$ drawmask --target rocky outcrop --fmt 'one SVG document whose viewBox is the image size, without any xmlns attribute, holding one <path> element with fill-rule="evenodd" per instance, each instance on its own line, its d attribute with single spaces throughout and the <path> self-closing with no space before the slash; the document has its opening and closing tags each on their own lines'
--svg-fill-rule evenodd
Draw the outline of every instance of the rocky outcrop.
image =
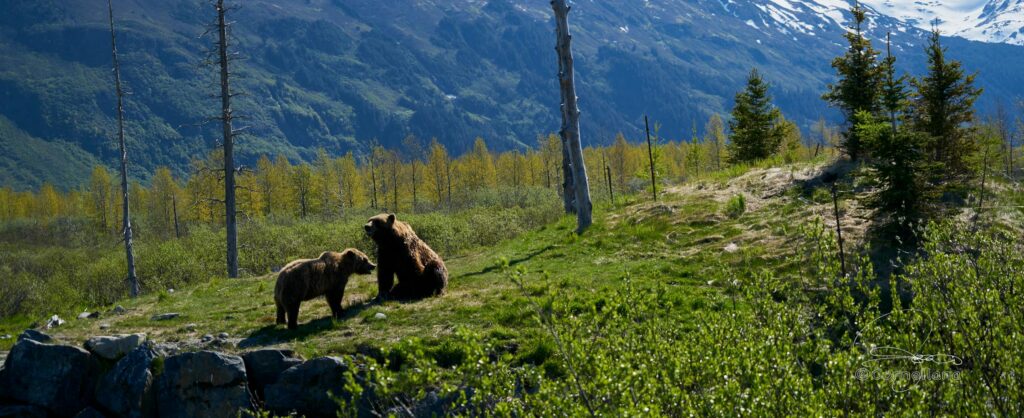
<svg viewBox="0 0 1024 418">
<path fill-rule="evenodd" d="M 76 415 L 74 418 L 106 418 L 106 416 L 98 410 L 92 407 L 87 407 Z"/>
<path fill-rule="evenodd" d="M 146 341 L 146 334 L 132 334 L 130 335 L 102 336 L 91 338 L 85 342 L 85 348 L 93 354 L 103 359 L 115 361 L 123 357 Z"/>
<path fill-rule="evenodd" d="M 160 418 L 169 418 L 208 417 L 213 418 L 235 416 L 241 411 L 255 411 L 255 405 L 248 387 L 248 381 L 244 363 L 241 357 L 208 351 L 185 353 L 165 359 L 162 373 L 157 379 L 157 401 Z"/>
<path fill-rule="evenodd" d="M 49 343 L 53 342 L 53 338 L 50 336 L 40 331 L 32 329 L 27 329 L 19 335 L 18 340 L 19 342 L 23 340 L 32 340 L 41 343 Z"/>
<path fill-rule="evenodd" d="M 47 412 L 45 408 L 29 405 L 0 405 L 0 418 L 47 418 Z"/>
<path fill-rule="evenodd" d="M 339 406 L 335 399 L 344 399 L 354 410 L 341 412 L 345 416 L 372 416 L 375 394 L 369 387 L 356 394 L 349 391 L 352 376 L 360 384 L 366 376 L 340 358 L 326 357 L 305 362 L 291 350 L 258 350 L 238 356 L 210 351 L 180 352 L 191 348 L 172 343 L 145 342 L 142 334 L 90 338 L 85 344 L 89 351 L 77 347 L 41 343 L 36 339 L 53 340 L 36 330 L 23 334 L 0 369 L 0 418 L 29 417 L 129 418 L 224 417 L 250 416 L 261 407 L 281 416 L 293 413 L 312 418 L 339 416 Z M 435 413 L 441 410 L 435 396 L 404 410 L 418 415 Z"/>
<path fill-rule="evenodd" d="M 151 369 L 154 361 L 157 357 L 157 351 L 149 344 L 143 344 L 126 355 L 108 372 L 101 377 L 96 385 L 95 398 L 97 405 L 117 417 L 132 418 L 150 417 L 155 416 L 156 405 L 155 394 L 153 390 L 153 375 Z"/>
<path fill-rule="evenodd" d="M 0 397 L 46 408 L 51 414 L 62 417 L 72 417 L 91 403 L 98 366 L 89 352 L 76 347 L 44 344 L 28 339 L 23 339 L 13 347 L 6 361 L 6 365 L 0 377 Z"/>
<path fill-rule="evenodd" d="M 280 375 L 286 370 L 303 362 L 292 350 L 272 350 L 268 349 L 255 351 L 243 354 L 242 357 L 245 364 L 249 380 L 250 388 L 258 400 L 265 400 L 264 389 L 266 386 L 277 382 Z"/>
<path fill-rule="evenodd" d="M 332 397 L 344 399 L 352 404 L 352 396 L 345 387 L 346 382 L 345 375 L 350 368 L 342 359 L 334 357 L 322 357 L 290 368 L 281 374 L 277 382 L 266 387 L 265 392 L 265 408 L 274 413 L 285 415 L 292 413 L 310 418 L 337 416 L 339 405 Z M 366 409 L 365 399 L 355 399 L 355 406 L 360 409 Z"/>
</svg>

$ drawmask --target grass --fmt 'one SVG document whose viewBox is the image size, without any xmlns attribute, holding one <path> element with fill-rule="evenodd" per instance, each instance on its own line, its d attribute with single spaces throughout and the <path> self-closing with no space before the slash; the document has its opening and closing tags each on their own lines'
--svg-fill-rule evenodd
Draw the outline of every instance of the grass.
<svg viewBox="0 0 1024 418">
<path fill-rule="evenodd" d="M 668 284 L 668 294 L 684 311 L 723 304 L 722 280 L 715 280 L 723 264 L 795 272 L 785 259 L 784 246 L 763 244 L 790 241 L 794 238 L 786 230 L 755 222 L 769 212 L 782 224 L 807 215 L 805 210 L 784 209 L 801 203 L 786 198 L 756 212 L 727 217 L 725 208 L 709 200 L 668 193 L 660 203 L 637 202 L 617 207 L 598 206 L 594 226 L 582 237 L 574 235 L 574 218 L 566 217 L 498 244 L 469 250 L 446 260 L 451 274 L 449 293 L 443 297 L 408 303 L 390 302 L 380 305 L 369 302 L 377 292 L 374 276 L 355 276 L 350 280 L 344 301 L 346 317 L 333 321 L 323 299 L 304 303 L 300 315 L 300 329 L 291 332 L 274 323 L 273 274 L 237 279 L 214 278 L 199 284 L 153 292 L 139 298 L 120 302 L 129 311 L 123 315 L 105 314 L 98 320 L 73 320 L 54 332 L 72 344 L 96 334 L 144 332 L 157 341 L 194 342 L 206 334 L 228 333 L 238 346 L 225 349 L 241 351 L 270 346 L 291 346 L 308 356 L 332 353 L 351 353 L 367 346 L 387 347 L 413 337 L 436 343 L 460 329 L 525 342 L 542 331 L 532 318 L 524 297 L 556 295 L 567 300 L 596 301 L 620 285 L 627 276 L 640 283 Z M 502 261 L 525 272 L 526 294 L 509 281 L 497 264 Z M 0 321 L 0 334 L 16 334 L 28 324 L 26 317 Z M 176 319 L 158 322 L 150 320 L 153 315 L 170 312 L 182 314 Z M 112 305 L 87 307 L 89 311 L 109 311 Z M 7 348 L 14 340 L 0 341 L 0 348 Z M 724 251 L 732 243 L 739 251 Z M 374 318 L 382 312 L 387 319 Z"/>
<path fill-rule="evenodd" d="M 564 216 L 514 237 L 476 245 L 446 259 L 452 276 L 448 295 L 410 303 L 369 304 L 376 291 L 372 276 L 351 279 L 343 318 L 334 321 L 322 299 L 305 303 L 297 331 L 274 324 L 273 274 L 239 279 L 215 278 L 124 302 L 125 315 L 104 314 L 99 320 L 73 320 L 53 333 L 71 345 L 95 334 L 145 332 L 154 340 L 185 342 L 185 349 L 199 349 L 202 335 L 229 333 L 233 344 L 212 346 L 217 350 L 234 352 L 266 347 L 291 347 L 304 356 L 347 355 L 367 373 L 365 383 L 400 405 L 423 399 L 430 390 L 446 400 L 446 414 L 473 416 L 607 415 L 612 416 L 836 415 L 839 410 L 855 416 L 920 415 L 925 409 L 944 416 L 1019 415 L 1022 364 L 1018 351 L 1022 331 L 1018 322 L 1023 262 L 1018 243 L 998 231 L 1019 231 L 1020 212 L 1015 209 L 991 213 L 997 232 L 971 231 L 963 224 L 930 225 L 922 254 L 889 279 L 876 275 L 861 233 L 866 212 L 844 196 L 844 225 L 850 274 L 841 279 L 828 215 L 832 202 L 815 202 L 822 186 L 813 181 L 821 167 L 756 168 L 723 184 L 670 187 L 657 203 L 626 196 L 621 206 L 597 206 L 594 226 L 581 236 L 574 235 L 574 219 Z M 859 341 L 862 332 L 870 343 L 961 356 L 978 365 L 924 364 L 890 358 L 881 370 L 910 373 L 930 370 L 956 374 L 958 381 L 939 380 L 918 382 L 862 378 L 855 374 L 877 362 Z M 912 311 L 883 304 L 882 283 L 910 283 L 916 293 Z M 20 331 L 22 318 L 0 321 L 0 333 Z M 932 338 L 914 331 L 930 327 L 943 337 L 964 334 L 964 338 Z M 155 323 L 151 315 L 178 312 L 179 318 Z M 736 196 L 744 196 L 743 211 L 729 209 Z M 431 230 L 431 217 L 412 223 Z M 1004 376 L 997 386 L 981 384 Z M 885 323 L 874 322 L 889 312 Z"/>
</svg>

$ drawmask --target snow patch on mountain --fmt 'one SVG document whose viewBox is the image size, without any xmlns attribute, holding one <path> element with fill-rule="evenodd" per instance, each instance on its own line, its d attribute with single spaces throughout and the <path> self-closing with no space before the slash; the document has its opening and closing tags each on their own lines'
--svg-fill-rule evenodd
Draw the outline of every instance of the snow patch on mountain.
<svg viewBox="0 0 1024 418">
<path fill-rule="evenodd" d="M 1024 0 L 978 0 L 946 1 L 934 0 L 863 0 L 864 3 L 881 13 L 907 22 L 923 29 L 930 30 L 935 23 L 943 34 L 984 42 L 1024 45 Z"/>
</svg>

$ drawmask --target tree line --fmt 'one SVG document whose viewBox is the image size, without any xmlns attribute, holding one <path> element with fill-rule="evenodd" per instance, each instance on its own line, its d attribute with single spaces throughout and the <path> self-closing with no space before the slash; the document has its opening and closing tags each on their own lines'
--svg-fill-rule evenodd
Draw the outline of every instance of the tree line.
<svg viewBox="0 0 1024 418">
<path fill-rule="evenodd" d="M 849 160 L 867 168 L 866 177 L 880 190 L 868 202 L 886 218 L 883 230 L 899 241 L 911 243 L 915 226 L 954 207 L 972 197 L 976 202 L 976 213 L 983 213 L 986 183 L 996 174 L 1012 180 L 1015 169 L 1015 149 L 1020 145 L 1011 129 L 1005 109 L 1001 108 L 985 122 L 976 117 L 974 104 L 983 92 L 975 83 L 976 74 L 967 74 L 959 62 L 949 58 L 937 28 L 932 31 L 924 46 L 928 64 L 927 72 L 919 77 L 898 73 L 889 37 L 885 41 L 885 56 L 863 32 L 867 14 L 862 6 L 856 5 L 851 9 L 852 25 L 844 35 L 848 44 L 847 52 L 832 61 L 838 80 L 829 85 L 822 99 L 842 112 L 844 119 L 836 144 Z M 743 90 L 737 93 L 730 123 L 731 140 L 728 146 L 732 162 L 756 161 L 783 152 L 798 142 L 791 137 L 800 133 L 771 102 L 769 86 L 757 69 L 753 69 Z"/>
<path fill-rule="evenodd" d="M 374 210 L 398 212 L 418 212 L 454 210 L 479 204 L 478 191 L 496 189 L 513 197 L 530 189 L 548 189 L 561 194 L 562 170 L 561 140 L 554 134 L 538 137 L 536 146 L 530 149 L 492 152 L 484 139 L 478 138 L 469 152 L 455 158 L 437 138 L 427 143 L 409 135 L 401 149 L 389 149 L 374 143 L 366 153 L 332 156 L 321 149 L 312 162 L 291 161 L 283 156 L 262 155 L 253 167 L 240 170 L 237 177 L 239 214 L 242 219 L 270 220 L 321 219 Z M 223 201 L 222 155 L 217 149 L 204 158 L 193 160 L 189 176 L 175 176 L 168 167 L 159 167 L 146 185 L 137 180 L 130 182 L 129 195 L 133 221 L 140 234 L 173 237 L 182 233 L 184 223 L 224 224 Z M 106 166 L 96 165 L 87 184 L 64 192 L 48 184 L 35 191 L 16 191 L 8 187 L 0 188 L 0 221 L 31 220 L 50 223 L 63 218 L 86 219 L 100 231 L 120 232 L 122 215 L 116 178 Z M 732 165 L 722 118 L 715 114 L 707 121 L 703 135 L 680 140 L 668 140 L 654 136 L 654 167 L 659 182 L 673 182 L 702 177 Z M 648 145 L 619 133 L 609 146 L 588 147 L 583 150 L 588 172 L 601 174 L 590 183 L 595 202 L 608 203 L 610 194 L 621 202 L 624 196 L 641 192 L 650 181 Z M 784 153 L 789 161 L 806 160 L 829 151 L 815 143 L 836 140 L 835 130 L 825 125 L 823 137 L 805 140 L 795 130 L 791 139 L 799 144 Z"/>
</svg>

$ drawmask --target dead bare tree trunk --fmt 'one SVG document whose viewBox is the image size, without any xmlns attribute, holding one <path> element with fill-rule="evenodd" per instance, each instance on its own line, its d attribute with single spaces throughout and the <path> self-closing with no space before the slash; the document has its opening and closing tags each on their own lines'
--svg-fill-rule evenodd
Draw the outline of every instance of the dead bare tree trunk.
<svg viewBox="0 0 1024 418">
<path fill-rule="evenodd" d="M 173 217 L 175 233 L 175 238 L 180 240 L 180 228 L 178 216 L 176 200 L 176 196 L 172 195 L 172 201 Z"/>
<path fill-rule="evenodd" d="M 371 205 L 374 209 L 378 208 L 377 195 L 376 170 L 375 163 L 375 156 L 372 150 L 369 158 L 368 158 L 370 166 L 372 198 L 371 201 Z"/>
<path fill-rule="evenodd" d="M 575 198 L 575 189 L 573 179 L 573 173 L 571 169 L 571 161 L 568 148 L 565 143 L 565 138 L 562 134 L 562 151 L 563 190 L 562 196 L 563 198 L 564 209 L 567 214 L 571 214 L 576 213 Z"/>
<path fill-rule="evenodd" d="M 556 49 L 559 60 L 559 76 L 561 95 L 562 128 L 560 132 L 563 143 L 564 155 L 568 155 L 569 169 L 571 176 L 566 177 L 572 179 L 572 188 L 574 199 L 574 206 L 577 216 L 577 233 L 583 233 L 592 223 L 592 204 L 589 192 L 589 184 L 583 156 L 580 134 L 579 110 L 575 88 L 573 58 L 571 50 L 571 38 L 568 25 L 568 15 L 570 8 L 565 0 L 552 0 L 551 4 L 555 15 L 557 28 L 557 38 Z"/>
<path fill-rule="evenodd" d="M 223 0 L 217 0 L 216 5 L 217 14 L 218 48 L 222 110 L 221 118 L 223 130 L 224 165 L 225 183 L 225 213 L 227 257 L 227 268 L 228 278 L 238 278 L 237 221 L 236 217 L 235 172 L 233 149 L 233 139 L 231 97 L 229 78 L 228 36 L 227 29 L 226 12 Z"/>
<path fill-rule="evenodd" d="M 836 229 L 840 264 L 841 262 L 841 271 L 844 277 L 845 277 L 847 273 L 845 259 L 844 244 L 841 231 L 841 221 L 838 203 L 838 187 L 837 182 L 839 177 L 834 173 L 829 172 L 824 175 L 823 182 L 829 185 L 834 205 L 834 215 L 836 222 Z"/>
<path fill-rule="evenodd" d="M 645 115 L 644 119 L 645 123 L 645 127 L 647 143 L 648 147 L 649 159 L 649 164 L 651 177 L 652 191 L 653 199 L 656 203 L 657 199 L 656 176 L 655 169 L 655 164 L 652 144 L 649 125 L 647 116 Z M 661 125 L 656 125 L 656 130 L 659 126 Z"/>
<path fill-rule="evenodd" d="M 122 213 L 123 239 L 125 248 L 128 273 L 127 279 L 131 297 L 136 298 L 140 292 L 140 286 L 136 271 L 133 248 L 132 229 L 130 218 L 129 195 L 127 168 L 128 160 L 126 146 L 124 124 L 124 112 L 123 99 L 124 93 L 121 83 L 120 70 L 116 44 L 116 36 L 112 5 L 112 1 L 108 0 L 108 8 L 111 38 L 112 56 L 117 102 L 118 134 L 121 161 L 120 166 L 122 201 Z"/>
</svg>

